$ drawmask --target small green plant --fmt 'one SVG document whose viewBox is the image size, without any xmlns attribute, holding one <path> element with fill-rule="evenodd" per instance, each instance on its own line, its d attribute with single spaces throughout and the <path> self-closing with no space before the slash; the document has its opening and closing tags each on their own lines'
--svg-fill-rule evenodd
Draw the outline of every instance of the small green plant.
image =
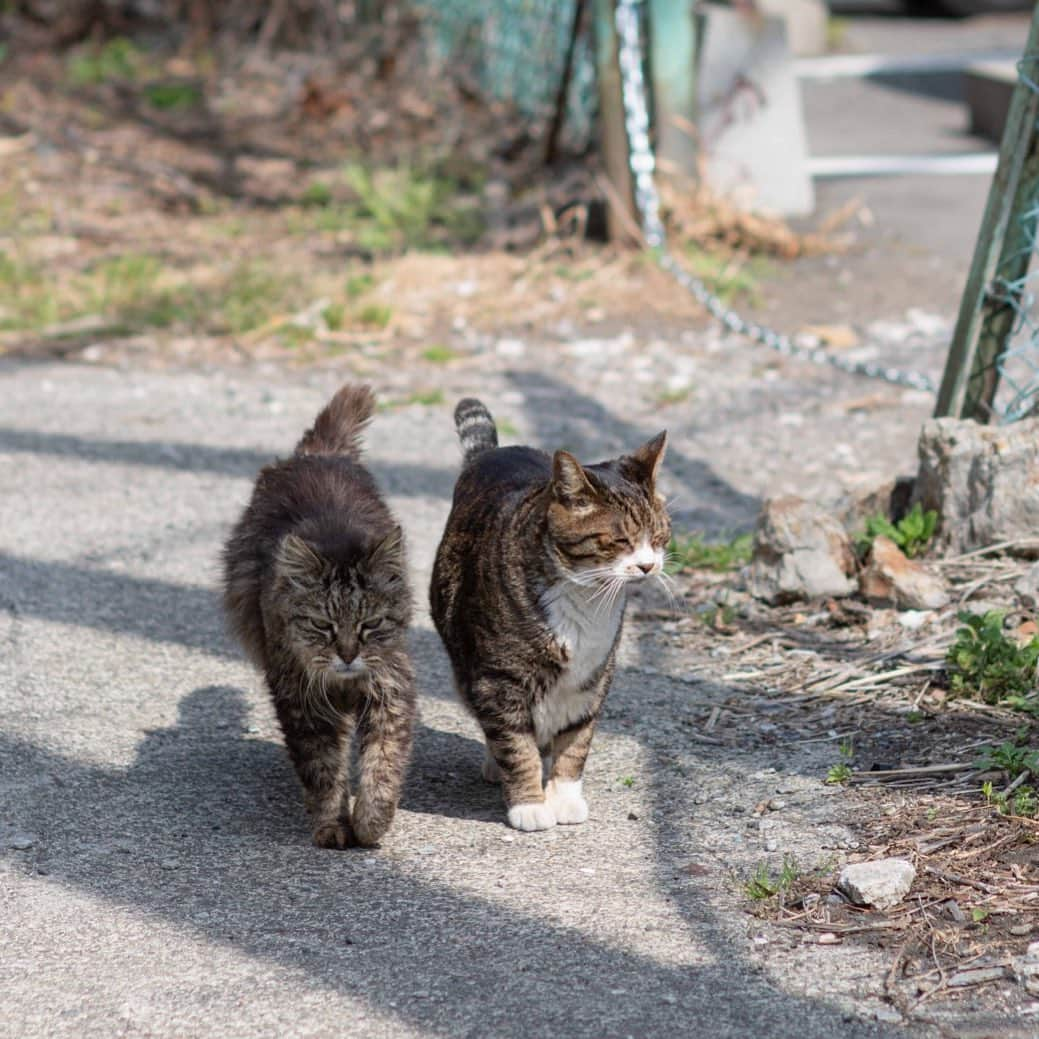
<svg viewBox="0 0 1039 1039">
<path fill-rule="evenodd" d="M 520 430 L 512 421 L 506 418 L 495 419 L 497 431 L 500 437 L 507 437 L 513 439 L 520 437 Z"/>
<path fill-rule="evenodd" d="M 619 782 L 623 786 L 630 789 L 634 786 L 636 781 L 634 776 L 628 775 L 620 778 Z"/>
<path fill-rule="evenodd" d="M 416 391 L 410 394 L 403 402 L 405 404 L 419 404 L 429 406 L 440 405 L 444 403 L 444 394 L 440 389 L 435 390 L 421 391 Z"/>
<path fill-rule="evenodd" d="M 947 660 L 951 689 L 954 694 L 978 698 L 989 704 L 1000 704 L 1010 697 L 1021 697 L 1033 690 L 1036 684 L 1036 668 L 1039 661 L 1039 636 L 1034 636 L 1026 645 L 1020 645 L 1003 631 L 1004 614 L 1000 610 L 991 610 L 982 615 L 960 612 L 958 618 L 963 626 L 957 630 L 955 642 L 948 649 Z"/>
<path fill-rule="evenodd" d="M 825 782 L 830 785 L 840 785 L 846 783 L 852 777 L 852 769 L 847 763 L 842 761 L 831 766 L 828 770 Z"/>
<path fill-rule="evenodd" d="M 867 518 L 865 532 L 859 539 L 859 553 L 865 556 L 876 537 L 883 536 L 895 543 L 908 558 L 914 558 L 924 550 L 934 535 L 938 518 L 937 512 L 933 510 L 923 511 L 921 504 L 917 502 L 909 513 L 894 524 L 880 513 Z"/>
<path fill-rule="evenodd" d="M 447 363 L 457 358 L 458 355 L 448 346 L 441 344 L 434 344 L 422 351 L 422 357 L 430 363 L 441 364 Z"/>
<path fill-rule="evenodd" d="M 772 270 L 769 261 L 761 257 L 752 257 L 748 259 L 706 251 L 696 245 L 690 245 L 686 251 L 686 258 L 694 274 L 706 282 L 713 291 L 726 303 L 731 303 L 739 299 L 745 299 L 752 304 L 758 302 L 760 294 L 760 282 Z"/>
<path fill-rule="evenodd" d="M 693 386 L 685 386 L 674 389 L 664 390 L 658 394 L 656 399 L 658 404 L 665 406 L 685 402 L 693 393 Z"/>
<path fill-rule="evenodd" d="M 99 48 L 95 47 L 73 54 L 68 63 L 68 76 L 74 86 L 96 85 L 119 80 L 132 80 L 138 77 L 143 69 L 143 55 L 131 40 L 124 37 L 115 37 Z"/>
<path fill-rule="evenodd" d="M 145 85 L 142 92 L 146 100 L 152 107 L 164 111 L 171 111 L 196 107 L 201 104 L 203 97 L 202 90 L 198 84 L 191 82 L 153 82 Z"/>
<path fill-rule="evenodd" d="M 764 901 L 790 889 L 801 873 L 792 859 L 785 857 L 778 873 L 773 873 L 766 862 L 759 863 L 751 877 L 744 885 L 744 891 L 747 897 L 754 901 Z"/>
<path fill-rule="evenodd" d="M 363 306 L 358 312 L 357 317 L 362 324 L 382 329 L 389 325 L 393 315 L 392 307 L 380 304 L 371 303 Z"/>
<path fill-rule="evenodd" d="M 332 202 L 333 198 L 332 191 L 329 185 L 323 181 L 313 181 L 302 192 L 299 199 L 301 204 L 308 207 L 328 207 Z"/>
<path fill-rule="evenodd" d="M 673 537 L 668 550 L 667 572 L 675 573 L 688 569 L 706 569 L 718 571 L 734 570 L 748 562 L 751 554 L 752 536 L 748 534 L 740 535 L 726 542 L 706 542 L 703 535 L 699 533 Z"/>
<path fill-rule="evenodd" d="M 984 922 L 990 914 L 989 910 L 983 907 L 974 907 L 971 911 L 971 917 L 973 922 L 978 923 Z"/>
<path fill-rule="evenodd" d="M 349 276 L 346 282 L 346 294 L 350 300 L 356 300 L 373 288 L 375 284 L 375 280 L 372 274 L 366 272 Z"/>
<path fill-rule="evenodd" d="M 1034 817 L 1039 809 L 1039 800 L 1033 787 L 1025 785 L 1019 788 L 1014 793 L 1012 805 L 1013 814 L 1020 817 Z"/>
<path fill-rule="evenodd" d="M 342 330 L 344 326 L 346 313 L 346 309 L 344 305 L 340 303 L 331 303 L 322 310 L 322 317 L 328 329 L 334 332 Z"/>
<path fill-rule="evenodd" d="M 988 770 L 999 769 L 1005 771 L 1012 781 L 1025 771 L 1039 776 L 1039 751 L 1008 741 L 996 746 L 984 747 L 975 764 L 979 769 Z"/>
</svg>

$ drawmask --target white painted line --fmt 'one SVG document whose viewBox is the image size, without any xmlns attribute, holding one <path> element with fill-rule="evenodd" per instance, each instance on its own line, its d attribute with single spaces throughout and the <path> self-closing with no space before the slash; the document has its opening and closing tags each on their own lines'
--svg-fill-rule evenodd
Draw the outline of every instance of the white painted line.
<svg viewBox="0 0 1039 1039">
<path fill-rule="evenodd" d="M 821 157 L 811 157 L 806 161 L 809 175 L 816 178 L 865 177 L 909 175 L 978 175 L 995 173 L 998 157 L 997 152 L 980 152 L 976 153 L 941 155 L 876 155 Z"/>
<path fill-rule="evenodd" d="M 840 55 L 799 59 L 794 62 L 795 74 L 801 80 L 826 80 L 884 75 L 917 74 L 959 72 L 978 62 L 1018 61 L 1020 56 L 1019 52 L 1003 51 L 926 55 Z"/>
</svg>

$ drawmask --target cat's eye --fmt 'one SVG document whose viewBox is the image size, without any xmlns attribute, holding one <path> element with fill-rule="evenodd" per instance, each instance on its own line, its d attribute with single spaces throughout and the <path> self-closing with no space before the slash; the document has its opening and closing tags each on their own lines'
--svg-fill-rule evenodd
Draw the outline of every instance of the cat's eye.
<svg viewBox="0 0 1039 1039">
<path fill-rule="evenodd" d="M 362 641 L 377 640 L 381 638 L 385 638 L 390 632 L 390 626 L 388 622 L 384 617 L 380 619 L 369 621 L 362 624 L 358 629 L 358 634 Z"/>
<path fill-rule="evenodd" d="M 614 537 L 611 542 L 612 547 L 624 551 L 629 552 L 633 550 L 633 545 L 631 539 L 624 537 Z"/>
</svg>

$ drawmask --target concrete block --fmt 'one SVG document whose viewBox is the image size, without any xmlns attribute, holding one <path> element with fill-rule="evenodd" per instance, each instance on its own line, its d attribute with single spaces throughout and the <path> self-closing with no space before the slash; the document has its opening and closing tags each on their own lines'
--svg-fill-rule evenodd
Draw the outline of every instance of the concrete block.
<svg viewBox="0 0 1039 1039">
<path fill-rule="evenodd" d="M 764 15 L 780 17 L 785 21 L 788 44 L 792 53 L 797 57 L 818 56 L 827 52 L 827 41 L 828 7 L 820 0 L 756 0 L 757 9 Z"/>
<path fill-rule="evenodd" d="M 813 185 L 807 169 L 807 152 L 800 94 L 786 37 L 785 23 L 782 18 L 760 16 L 713 5 L 702 7 L 702 41 L 698 83 L 701 139 L 706 181 L 713 189 L 732 198 L 737 205 L 787 215 L 806 215 L 814 209 Z"/>
<path fill-rule="evenodd" d="M 985 136 L 997 142 L 1001 141 L 1012 96 L 1018 80 L 1017 70 L 1013 61 L 977 62 L 966 69 L 964 77 L 964 93 L 970 116 L 970 131 Z"/>
</svg>

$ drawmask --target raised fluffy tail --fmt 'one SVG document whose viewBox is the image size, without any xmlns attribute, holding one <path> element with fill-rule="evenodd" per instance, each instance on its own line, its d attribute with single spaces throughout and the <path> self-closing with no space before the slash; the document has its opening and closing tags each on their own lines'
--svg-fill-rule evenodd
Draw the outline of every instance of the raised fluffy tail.
<svg viewBox="0 0 1039 1039">
<path fill-rule="evenodd" d="M 361 450 L 360 438 L 375 409 L 375 396 L 368 385 L 358 384 L 347 384 L 341 387 L 317 416 L 312 427 L 303 436 L 296 448 L 296 454 L 345 454 L 356 460 L 360 458 Z"/>
<path fill-rule="evenodd" d="M 498 446 L 497 430 L 493 419 L 487 408 L 478 400 L 466 397 L 457 404 L 454 414 L 456 427 L 461 443 L 466 461 L 481 452 Z"/>
</svg>

